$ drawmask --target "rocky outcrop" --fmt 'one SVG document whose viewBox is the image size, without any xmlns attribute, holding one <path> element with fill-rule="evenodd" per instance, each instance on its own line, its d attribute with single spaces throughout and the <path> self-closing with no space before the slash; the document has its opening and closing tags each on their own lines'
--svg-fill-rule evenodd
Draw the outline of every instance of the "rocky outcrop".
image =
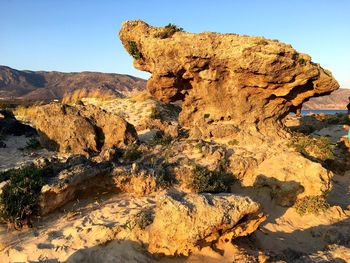
<svg viewBox="0 0 350 263">
<path fill-rule="evenodd" d="M 38 130 L 43 146 L 66 153 L 81 154 L 87 156 L 95 155 L 101 152 L 114 147 L 121 148 L 137 140 L 137 133 L 133 126 L 117 115 L 109 113 L 97 107 L 91 105 L 87 106 L 82 105 L 72 106 L 56 103 L 52 103 L 41 106 L 35 106 L 19 112 L 21 118 L 29 122 Z"/>
<path fill-rule="evenodd" d="M 191 129 L 192 137 L 237 137 L 238 139 L 251 135 L 255 137 L 269 138 L 284 137 L 284 127 L 281 121 L 288 113 L 297 109 L 306 101 L 312 97 L 328 94 L 337 89 L 339 85 L 329 71 L 325 70 L 318 64 L 312 62 L 310 56 L 296 52 L 290 45 L 284 44 L 276 40 L 268 40 L 261 37 L 242 36 L 234 34 L 203 33 L 197 34 L 182 32 L 166 32 L 169 27 L 152 27 L 142 21 L 129 21 L 124 23 L 119 33 L 120 38 L 124 46 L 134 58 L 134 66 L 138 69 L 150 72 L 152 76 L 147 83 L 147 88 L 157 99 L 167 102 L 183 100 L 182 109 L 180 119 L 181 124 Z"/>
<path fill-rule="evenodd" d="M 261 222 L 265 221 L 265 217 L 260 211 L 260 206 L 247 197 L 238 196 L 231 194 L 221 194 L 217 195 L 205 194 L 195 194 L 173 193 L 160 196 L 157 202 L 154 214 L 154 220 L 148 229 L 149 236 L 148 249 L 151 253 L 161 253 L 167 255 L 187 255 L 205 246 L 212 245 L 219 241 L 228 242 L 235 238 L 248 235 L 255 231 Z"/>
</svg>

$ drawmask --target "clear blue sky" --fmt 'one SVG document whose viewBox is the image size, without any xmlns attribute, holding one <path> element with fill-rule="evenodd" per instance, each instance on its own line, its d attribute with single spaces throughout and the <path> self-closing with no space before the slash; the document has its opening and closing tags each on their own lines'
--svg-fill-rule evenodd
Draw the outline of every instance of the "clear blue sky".
<svg viewBox="0 0 350 263">
<path fill-rule="evenodd" d="M 0 0 L 0 63 L 17 69 L 71 71 L 94 71 L 124 73 L 144 77 L 149 75 L 133 68 L 131 58 L 124 50 L 118 37 L 118 32 L 124 20 L 141 19 L 152 25 L 162 26 L 172 22 L 190 32 L 211 31 L 263 36 L 292 44 L 294 48 L 301 52 L 310 54 L 314 61 L 331 70 L 343 87 L 350 88 L 350 0 L 268 0 L 264 1 L 253 0 L 227 1 L 213 0 L 191 1 L 175 0 L 171 1 L 133 0 L 127 1 L 107 0 Z"/>
</svg>

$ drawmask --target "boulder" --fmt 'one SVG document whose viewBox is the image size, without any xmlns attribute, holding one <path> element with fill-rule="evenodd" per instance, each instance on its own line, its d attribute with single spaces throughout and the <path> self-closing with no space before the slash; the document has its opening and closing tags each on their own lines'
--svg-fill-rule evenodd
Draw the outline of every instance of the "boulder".
<svg viewBox="0 0 350 263">
<path fill-rule="evenodd" d="M 309 98 L 328 94 L 340 87 L 328 70 L 323 69 L 320 65 L 312 62 L 310 56 L 298 52 L 290 45 L 282 43 L 276 40 L 269 40 L 262 37 L 242 36 L 235 34 L 223 34 L 207 32 L 197 34 L 189 33 L 169 27 L 153 27 L 140 20 L 124 22 L 119 33 L 120 38 L 125 48 L 134 58 L 134 66 L 138 69 L 149 72 L 153 74 L 147 83 L 147 88 L 151 94 L 159 100 L 166 102 L 182 100 L 182 110 L 179 117 L 180 123 L 191 130 L 195 137 L 232 137 L 245 138 L 251 136 L 265 140 L 286 136 L 281 120 L 290 112 L 298 108 Z"/>
<path fill-rule="evenodd" d="M 263 187 L 268 186 L 271 190 L 271 196 L 277 204 L 284 206 L 292 206 L 296 200 L 306 196 L 315 196 L 322 195 L 331 190 L 332 186 L 331 180 L 333 176 L 333 173 L 324 168 L 320 163 L 313 162 L 296 152 L 282 151 L 278 153 L 270 153 L 263 158 L 257 159 L 252 159 L 252 157 L 233 156 L 230 160 L 232 164 L 231 171 L 237 175 L 242 186 L 247 187 Z"/>
<path fill-rule="evenodd" d="M 247 197 L 239 196 L 231 194 L 195 194 L 173 193 L 167 193 L 159 197 L 154 212 L 154 222 L 147 228 L 149 237 L 148 244 L 148 250 L 152 253 L 161 253 L 167 255 L 188 255 L 205 246 L 208 246 L 220 241 L 225 242 L 229 242 L 234 238 L 248 235 L 255 231 L 261 222 L 265 221 L 265 217 L 260 211 L 260 206 Z"/>
<path fill-rule="evenodd" d="M 30 122 L 38 131 L 42 145 L 50 149 L 58 150 L 65 153 L 79 154 L 87 156 L 96 155 L 102 151 L 115 147 L 122 148 L 131 143 L 137 140 L 137 134 L 135 129 L 132 125 L 116 114 L 109 113 L 95 106 L 90 105 L 88 106 L 81 105 L 73 106 L 57 103 L 51 103 L 46 105 L 32 107 L 24 111 L 22 118 Z"/>
</svg>

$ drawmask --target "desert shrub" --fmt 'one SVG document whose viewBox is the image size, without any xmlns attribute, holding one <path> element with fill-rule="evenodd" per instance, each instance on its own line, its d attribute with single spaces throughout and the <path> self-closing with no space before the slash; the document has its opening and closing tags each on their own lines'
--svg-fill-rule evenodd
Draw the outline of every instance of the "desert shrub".
<svg viewBox="0 0 350 263">
<path fill-rule="evenodd" d="M 139 146 L 136 144 L 131 144 L 127 146 L 123 153 L 122 158 L 130 161 L 134 161 L 140 158 L 142 154 L 143 153 L 139 150 Z"/>
<path fill-rule="evenodd" d="M 172 142 L 173 138 L 169 135 L 167 135 L 163 133 L 158 133 L 160 134 L 156 134 L 156 135 L 153 139 L 148 141 L 147 144 L 152 146 L 159 145 L 164 145 L 162 146 L 168 145 Z"/>
<path fill-rule="evenodd" d="M 23 148 L 26 150 L 37 150 L 42 148 L 40 143 L 37 138 L 33 137 L 28 140 L 30 141 L 27 141 L 26 146 Z"/>
<path fill-rule="evenodd" d="M 229 191 L 230 180 L 229 179 L 228 174 L 221 170 L 217 171 L 210 171 L 205 166 L 195 165 L 192 170 L 192 174 L 188 185 L 191 189 L 198 193 L 208 192 L 210 193 L 225 192 Z"/>
<path fill-rule="evenodd" d="M 302 215 L 309 214 L 313 214 L 318 215 L 323 212 L 327 210 L 330 206 L 324 196 L 305 196 L 304 198 L 297 200 L 294 206 L 298 214 Z"/>
<path fill-rule="evenodd" d="M 288 146 L 293 148 L 304 155 L 313 157 L 322 161 L 335 158 L 333 151 L 336 146 L 331 142 L 329 138 L 320 136 L 321 137 L 315 137 L 309 136 L 299 133 L 294 133 L 291 141 Z"/>
<path fill-rule="evenodd" d="M 134 41 L 129 41 L 128 44 L 129 45 L 128 50 L 130 54 L 134 59 L 138 59 L 142 58 L 142 55 L 137 46 L 136 42 Z"/>
<path fill-rule="evenodd" d="M 149 210 L 143 210 L 136 215 L 134 223 L 137 226 L 141 229 L 145 229 L 148 225 L 152 224 L 153 220 L 152 212 Z"/>
<path fill-rule="evenodd" d="M 37 212 L 37 200 L 44 182 L 44 178 L 49 174 L 49 170 L 45 169 L 40 169 L 33 166 L 29 166 L 21 168 L 9 170 L 0 174 L 0 180 L 9 180 L 8 184 L 4 187 L 0 197 L 0 220 L 12 223 L 18 228 L 19 228 L 26 224 L 30 226 L 30 217 Z"/>
<path fill-rule="evenodd" d="M 178 32 L 182 32 L 184 31 L 183 28 L 179 27 L 178 27 L 175 25 L 170 23 L 164 27 L 163 31 L 156 34 L 155 33 L 155 37 L 162 39 L 163 39 L 171 37 L 174 33 Z"/>
<path fill-rule="evenodd" d="M 166 188 L 171 186 L 175 181 L 174 175 L 171 172 L 169 168 L 169 165 L 163 163 L 155 169 L 156 181 L 156 183 L 157 187 L 162 188 Z"/>
</svg>

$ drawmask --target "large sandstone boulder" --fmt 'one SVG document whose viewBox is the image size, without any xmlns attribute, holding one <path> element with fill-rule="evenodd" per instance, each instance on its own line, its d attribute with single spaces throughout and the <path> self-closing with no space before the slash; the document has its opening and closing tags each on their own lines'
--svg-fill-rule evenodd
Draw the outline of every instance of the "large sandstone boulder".
<svg viewBox="0 0 350 263">
<path fill-rule="evenodd" d="M 134 58 L 134 66 L 138 69 L 149 72 L 153 74 L 147 83 L 147 87 L 151 94 L 160 100 L 167 102 L 183 100 L 182 109 L 180 120 L 181 124 L 191 129 L 192 136 L 201 137 L 235 137 L 242 138 L 250 135 L 265 140 L 266 136 L 271 138 L 284 137 L 284 127 L 281 121 L 288 113 L 297 109 L 306 101 L 312 97 L 328 94 L 337 89 L 339 85 L 329 71 L 325 70 L 318 64 L 312 62 L 310 56 L 299 53 L 290 46 L 275 40 L 268 40 L 261 37 L 243 36 L 235 34 L 221 34 L 208 32 L 197 34 L 178 32 L 172 27 L 152 27 L 142 21 L 126 21 L 122 26 L 119 35 L 124 46 Z"/>
<path fill-rule="evenodd" d="M 173 193 L 164 195 L 159 197 L 154 213 L 154 220 L 148 229 L 149 236 L 148 245 L 148 250 L 152 253 L 161 253 L 167 255 L 187 255 L 205 246 L 219 242 L 229 242 L 234 238 L 248 235 L 255 231 L 261 222 L 265 221 L 265 217 L 260 211 L 260 206 L 247 197 L 244 197 L 231 194 L 220 194 L 216 195 L 208 194 L 195 194 Z"/>
<path fill-rule="evenodd" d="M 43 146 L 66 153 L 81 154 L 86 156 L 95 155 L 105 150 L 115 147 L 123 147 L 137 140 L 137 134 L 135 128 L 129 123 L 122 118 L 115 114 L 109 113 L 95 106 L 91 105 L 85 106 L 81 105 L 73 106 L 57 103 L 52 103 L 41 106 L 34 106 L 22 112 L 21 118 L 29 122 L 38 130 Z"/>
</svg>

